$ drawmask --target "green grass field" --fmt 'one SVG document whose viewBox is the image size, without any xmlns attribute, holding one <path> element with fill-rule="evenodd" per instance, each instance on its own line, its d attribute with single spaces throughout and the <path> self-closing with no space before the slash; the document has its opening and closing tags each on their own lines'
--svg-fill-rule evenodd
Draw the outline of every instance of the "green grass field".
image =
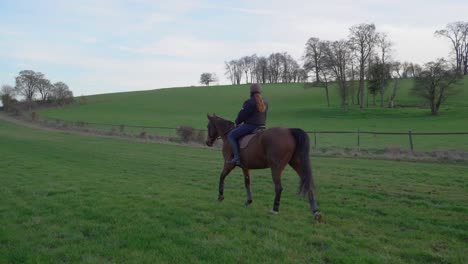
<svg viewBox="0 0 468 264">
<path fill-rule="evenodd" d="M 312 157 L 319 204 L 326 223 L 315 224 L 306 201 L 296 195 L 299 178 L 288 168 L 283 175 L 283 194 L 280 214 L 275 216 L 268 213 L 273 203 L 274 190 L 268 170 L 254 171 L 252 179 L 254 203 L 248 208 L 243 208 L 245 194 L 241 172 L 237 169 L 227 178 L 224 203 L 217 202 L 217 186 L 221 163 L 220 153 L 213 149 L 141 143 L 123 140 L 89 137 L 33 130 L 0 121 L 0 263 L 328 263 L 468 263 L 468 191 L 466 163 L 424 163 Z M 167 121 L 173 116 L 163 103 L 165 95 L 185 101 L 184 110 L 196 105 L 198 113 L 188 111 L 168 126 L 187 122 L 197 126 L 203 122 L 204 106 L 182 95 L 190 88 L 136 93 L 132 95 L 149 99 L 136 110 L 115 102 L 134 101 L 131 94 L 90 97 L 96 103 L 67 109 L 63 113 L 51 110 L 48 115 L 74 118 L 93 117 L 91 111 L 104 111 L 93 118 L 100 121 L 115 115 L 122 121 L 157 123 L 162 115 Z M 241 95 L 237 88 L 205 88 L 214 95 L 227 94 L 208 108 L 227 116 L 234 113 Z M 278 124 L 288 119 L 280 113 L 281 105 L 277 100 L 273 105 L 272 120 Z M 224 106 L 223 99 L 232 100 L 232 105 Z M 423 128 L 430 121 L 424 119 L 419 125 Z M 267 93 L 271 95 L 278 91 L 271 87 Z M 306 93 L 298 88 L 293 94 Z M 304 114 L 290 124 L 308 116 Z M 280 98 L 272 96 L 272 102 Z"/>
<path fill-rule="evenodd" d="M 451 98 L 443 105 L 439 116 L 430 116 L 428 109 L 415 107 L 422 102 L 409 94 L 413 80 L 402 80 L 396 103 L 401 105 L 412 106 L 393 109 L 374 107 L 370 101 L 370 107 L 360 112 L 356 106 L 352 106 L 349 112 L 344 113 L 339 108 L 339 101 L 336 87 L 330 87 L 332 107 L 327 107 L 323 88 L 304 89 L 302 84 L 264 84 L 264 95 L 270 103 L 268 126 L 278 126 L 299 127 L 309 131 L 318 130 L 378 131 L 405 132 L 411 130 L 415 132 L 468 132 L 468 77 L 460 86 L 461 93 Z M 234 119 L 243 102 L 248 96 L 248 85 L 235 86 L 194 87 L 99 95 L 86 97 L 88 103 L 57 109 L 50 109 L 40 112 L 40 116 L 49 119 L 57 119 L 103 123 L 174 127 L 187 125 L 202 129 L 206 128 L 206 113 L 214 113 L 229 119 Z M 468 149 L 468 136 L 433 136 L 415 137 L 414 142 L 416 150 L 455 149 Z M 382 148 L 389 146 L 409 147 L 408 136 L 378 136 L 364 135 L 361 139 L 361 148 Z M 318 138 L 318 147 L 356 147 L 356 135 L 338 135 L 320 134 Z M 174 133 L 174 130 L 148 130 L 157 133 Z"/>
</svg>

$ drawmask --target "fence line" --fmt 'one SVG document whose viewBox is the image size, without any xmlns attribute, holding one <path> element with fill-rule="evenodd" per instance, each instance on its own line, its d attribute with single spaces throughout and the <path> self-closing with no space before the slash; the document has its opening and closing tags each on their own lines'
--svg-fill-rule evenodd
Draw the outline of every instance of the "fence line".
<svg viewBox="0 0 468 264">
<path fill-rule="evenodd" d="M 354 131 L 319 131 L 315 130 L 313 131 L 304 131 L 307 133 L 311 134 L 315 133 L 326 134 L 363 134 L 384 135 L 406 135 L 409 133 L 407 132 L 383 132 L 363 131 L 358 131 L 360 130 Z M 412 135 L 468 135 L 468 132 L 418 132 L 416 133 L 412 132 Z"/>
<path fill-rule="evenodd" d="M 366 131 L 362 131 L 358 129 L 356 131 L 344 130 L 346 131 L 327 130 L 319 131 L 321 130 L 305 131 L 305 132 L 314 136 L 314 148 L 318 147 L 317 146 L 317 138 L 318 134 L 357 134 L 357 148 L 360 149 L 361 145 L 361 135 L 395 135 L 399 136 L 406 135 L 408 136 L 410 149 L 414 150 L 413 136 L 441 136 L 468 135 L 468 132 L 413 132 L 410 130 L 407 132 L 386 132 Z M 64 122 L 78 124 L 94 125 L 101 126 L 120 127 L 124 127 L 146 129 L 160 129 L 173 130 L 177 131 L 180 127 L 153 126 L 121 124 L 102 123 L 92 122 L 74 121 L 70 121 L 55 119 L 57 123 L 58 122 Z M 204 131 L 207 129 L 195 129 L 193 130 L 200 131 Z"/>
<path fill-rule="evenodd" d="M 305 131 L 306 133 L 311 134 L 317 133 L 318 134 L 361 134 L 384 135 L 408 135 L 408 132 L 384 132 L 366 131 L 362 131 L 358 129 L 357 131 L 343 131 L 325 130 L 321 131 L 319 130 L 309 131 Z M 71 121 L 56 119 L 62 122 L 79 123 L 81 122 L 86 124 L 108 126 L 112 126 L 116 127 L 120 126 L 136 128 L 144 128 L 165 129 L 175 130 L 181 127 L 171 127 L 151 126 L 137 125 L 119 124 L 101 123 L 89 122 L 75 121 Z M 417 136 L 424 135 L 468 135 L 468 132 L 410 132 L 414 135 L 419 135 Z M 196 129 L 195 130 L 203 131 L 206 129 Z"/>
</svg>

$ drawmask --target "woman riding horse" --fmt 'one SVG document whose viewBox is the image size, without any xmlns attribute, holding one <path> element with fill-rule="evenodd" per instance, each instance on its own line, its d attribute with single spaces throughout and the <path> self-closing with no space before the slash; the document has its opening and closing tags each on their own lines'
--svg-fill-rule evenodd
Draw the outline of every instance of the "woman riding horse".
<svg viewBox="0 0 468 264">
<path fill-rule="evenodd" d="M 267 129 L 257 135 L 251 140 L 246 148 L 242 149 L 241 157 L 237 141 L 241 136 L 251 132 L 256 128 L 266 123 L 267 104 L 260 95 L 261 89 L 260 85 L 251 85 L 251 99 L 246 101 L 236 120 L 236 124 L 244 123 L 235 129 L 235 123 L 214 115 L 207 115 L 208 120 L 206 144 L 211 147 L 218 138 L 223 141 L 222 150 L 224 165 L 219 178 L 219 188 L 218 201 L 224 200 L 224 182 L 227 175 L 241 162 L 244 176 L 247 199 L 245 206 L 249 206 L 253 202 L 250 184 L 250 170 L 270 168 L 275 189 L 275 195 L 272 212 L 276 214 L 279 210 L 282 189 L 281 175 L 286 166 L 290 165 L 297 173 L 300 178 L 299 193 L 307 197 L 315 219 L 321 222 L 321 216 L 314 195 L 314 185 L 312 169 L 310 162 L 310 144 L 308 135 L 304 130 L 297 128 L 276 127 Z"/>
<path fill-rule="evenodd" d="M 249 134 L 261 127 L 265 127 L 266 123 L 268 104 L 263 98 L 261 94 L 262 92 L 262 88 L 260 84 L 252 84 L 250 87 L 250 99 L 246 100 L 235 121 L 236 128 L 230 131 L 228 135 L 228 140 L 232 148 L 233 154 L 233 158 L 230 163 L 237 166 L 241 166 L 240 157 L 239 139 L 244 136 Z"/>
</svg>

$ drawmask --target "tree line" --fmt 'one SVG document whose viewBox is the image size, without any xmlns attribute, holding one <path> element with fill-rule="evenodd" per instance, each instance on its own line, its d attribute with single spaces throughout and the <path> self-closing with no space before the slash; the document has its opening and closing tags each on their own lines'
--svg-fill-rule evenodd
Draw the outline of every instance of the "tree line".
<svg viewBox="0 0 468 264">
<path fill-rule="evenodd" d="M 234 86 L 243 83 L 276 83 L 305 82 L 307 87 L 324 87 L 328 107 L 330 104 L 329 92 L 328 88 L 330 81 L 335 82 L 339 90 L 341 108 L 347 112 L 350 103 L 357 105 L 362 109 L 369 104 L 369 98 L 372 97 L 372 102 L 376 106 L 376 98 L 380 98 L 380 107 L 387 107 L 392 108 L 396 106 L 395 102 L 401 79 L 406 78 L 411 78 L 415 80 L 411 93 L 422 98 L 431 109 L 432 114 L 437 115 L 441 104 L 450 96 L 457 93 L 455 84 L 460 80 L 462 75 L 468 75 L 468 22 L 455 22 L 447 24 L 445 29 L 435 31 L 435 36 L 447 38 L 452 44 L 452 49 L 455 58 L 454 63 L 450 63 L 448 59 L 442 58 L 420 65 L 416 63 L 396 61 L 392 59 L 393 44 L 386 33 L 377 31 L 376 26 L 372 23 L 365 23 L 354 25 L 349 28 L 348 38 L 337 40 L 323 40 L 317 37 L 312 37 L 307 40 L 301 65 L 288 52 L 279 52 L 273 53 L 268 56 L 258 56 L 254 54 L 225 62 L 225 75 Z M 387 100 L 383 97 L 389 93 Z"/>
<path fill-rule="evenodd" d="M 233 84 L 240 85 L 244 79 L 244 83 L 277 83 L 281 82 L 285 83 L 298 82 L 305 82 L 307 79 L 307 73 L 293 57 L 286 52 L 277 52 L 271 54 L 268 56 L 258 56 L 254 54 L 250 56 L 245 56 L 238 59 L 234 59 L 228 62 L 225 62 L 225 74 L 231 82 Z"/>
<path fill-rule="evenodd" d="M 67 84 L 61 81 L 53 83 L 48 79 L 47 79 L 43 73 L 30 70 L 24 70 L 19 72 L 18 76 L 15 77 L 15 86 L 8 85 L 6 84 L 1 86 L 0 94 L 4 110 L 8 112 L 16 112 L 22 109 L 28 109 L 28 110 L 37 105 L 63 105 L 73 102 L 73 94 Z"/>
</svg>

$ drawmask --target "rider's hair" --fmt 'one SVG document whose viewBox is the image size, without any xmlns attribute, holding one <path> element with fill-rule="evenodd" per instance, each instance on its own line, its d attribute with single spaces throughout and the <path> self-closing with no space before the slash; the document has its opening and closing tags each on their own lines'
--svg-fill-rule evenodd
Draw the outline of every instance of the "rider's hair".
<svg viewBox="0 0 468 264">
<path fill-rule="evenodd" d="M 254 97 L 257 104 L 257 110 L 260 112 L 265 112 L 266 110 L 266 106 L 262 97 L 260 93 L 254 93 Z"/>
</svg>

